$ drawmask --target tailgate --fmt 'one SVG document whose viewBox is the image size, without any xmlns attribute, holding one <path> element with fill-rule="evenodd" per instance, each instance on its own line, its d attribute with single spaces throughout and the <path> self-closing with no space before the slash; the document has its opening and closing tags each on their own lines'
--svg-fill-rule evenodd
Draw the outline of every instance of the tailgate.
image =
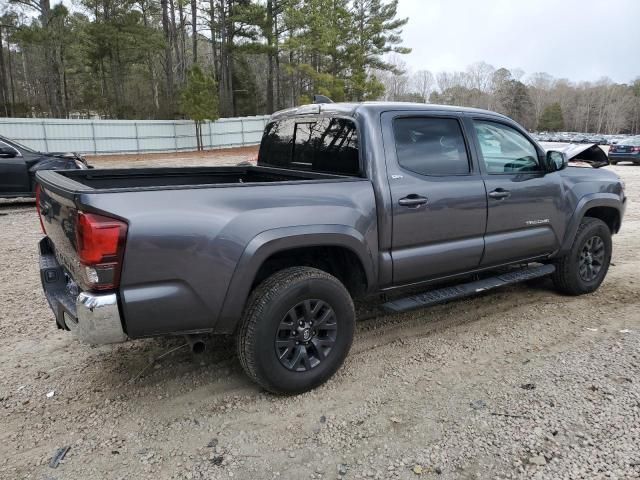
<svg viewBox="0 0 640 480">
<path fill-rule="evenodd" d="M 50 249 L 55 258 L 68 275 L 76 282 L 83 291 L 114 290 L 118 287 L 128 224 L 122 220 L 93 212 L 91 208 L 80 208 L 82 195 L 61 188 L 55 183 L 58 178 L 65 179 L 61 175 L 45 177 L 39 173 L 36 177 L 38 181 L 36 196 L 37 207 Z"/>
<path fill-rule="evenodd" d="M 36 201 L 43 228 L 49 240 L 49 246 L 59 263 L 69 273 L 72 278 L 77 278 L 80 273 L 81 266 L 78 258 L 76 246 L 76 236 L 77 208 L 72 200 L 52 191 L 40 183 L 37 190 Z"/>
</svg>

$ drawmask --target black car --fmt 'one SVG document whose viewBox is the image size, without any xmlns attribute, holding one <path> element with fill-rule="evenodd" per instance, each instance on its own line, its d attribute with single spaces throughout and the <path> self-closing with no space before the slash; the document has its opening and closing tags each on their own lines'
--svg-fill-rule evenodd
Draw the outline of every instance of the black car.
<svg viewBox="0 0 640 480">
<path fill-rule="evenodd" d="M 39 152 L 4 137 L 0 136 L 0 198 L 19 197 L 30 197 L 35 195 L 35 172 L 41 170 L 58 170 L 81 169 L 89 168 L 83 157 L 73 153 L 47 153 Z"/>
<path fill-rule="evenodd" d="M 608 154 L 610 162 L 613 165 L 623 161 L 629 161 L 640 165 L 640 136 L 635 136 L 621 141 L 614 145 L 611 145 Z"/>
</svg>

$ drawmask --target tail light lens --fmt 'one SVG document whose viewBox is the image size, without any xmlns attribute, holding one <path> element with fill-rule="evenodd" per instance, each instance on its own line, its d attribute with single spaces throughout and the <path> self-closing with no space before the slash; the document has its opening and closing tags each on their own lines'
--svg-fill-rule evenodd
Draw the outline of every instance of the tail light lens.
<svg viewBox="0 0 640 480">
<path fill-rule="evenodd" d="M 41 208 L 41 188 L 40 184 L 36 184 L 35 190 L 36 204 L 36 208 L 40 224 L 43 234 L 47 235 L 46 234 L 46 233 L 42 217 Z"/>
<path fill-rule="evenodd" d="M 103 290 L 118 288 L 127 230 L 127 224 L 120 220 L 92 213 L 78 212 L 76 224 L 76 248 L 79 260 L 82 265 L 82 278 L 80 282 L 83 288 L 89 290 Z"/>
<path fill-rule="evenodd" d="M 632 148 L 632 152 L 640 152 L 640 146 L 637 146 Z"/>
</svg>

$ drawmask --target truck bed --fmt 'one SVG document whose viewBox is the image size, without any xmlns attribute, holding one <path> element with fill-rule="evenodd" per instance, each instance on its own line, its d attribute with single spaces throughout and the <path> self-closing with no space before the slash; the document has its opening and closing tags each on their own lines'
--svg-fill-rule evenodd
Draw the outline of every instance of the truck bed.
<svg viewBox="0 0 640 480">
<path fill-rule="evenodd" d="M 190 167 L 168 168 L 110 169 L 101 169 L 48 172 L 39 172 L 39 180 L 45 185 L 56 190 L 80 193 L 93 193 L 110 191 L 155 190 L 164 189 L 227 186 L 237 186 L 251 184 L 265 184 L 277 182 L 289 182 L 350 179 L 354 177 L 260 166 L 230 166 L 228 167 Z"/>
<path fill-rule="evenodd" d="M 259 166 L 167 168 L 38 172 L 36 179 L 39 185 L 37 202 L 46 238 L 41 248 L 45 273 L 49 275 L 60 293 L 52 302 L 61 326 L 65 323 L 58 306 L 62 305 L 70 316 L 77 318 L 73 308 L 65 303 L 67 292 L 72 296 L 92 290 L 91 281 L 107 285 L 98 289 L 100 295 L 117 295 L 124 330 L 129 338 L 188 332 L 233 333 L 237 322 L 236 309 L 244 309 L 244 294 L 227 296 L 227 290 L 250 289 L 243 281 L 254 276 L 237 267 L 256 269 L 284 241 L 289 248 L 303 247 L 306 241 L 335 245 L 347 244 L 364 258 L 372 258 L 377 250 L 377 221 L 373 185 L 369 179 Z M 91 221 L 109 224 L 109 219 L 119 225 L 126 224 L 125 247 L 116 253 L 123 256 L 113 260 L 114 254 L 87 270 L 81 260 L 81 225 Z M 258 258 L 253 255 L 266 255 L 244 267 L 241 258 Z M 119 284 L 112 288 L 114 278 L 119 278 Z"/>
</svg>

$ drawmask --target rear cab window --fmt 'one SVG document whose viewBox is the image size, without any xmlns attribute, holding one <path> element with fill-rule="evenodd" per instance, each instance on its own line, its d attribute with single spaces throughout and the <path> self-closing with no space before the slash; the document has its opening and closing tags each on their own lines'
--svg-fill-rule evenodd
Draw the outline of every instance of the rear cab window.
<svg viewBox="0 0 640 480">
<path fill-rule="evenodd" d="M 259 152 L 258 165 L 350 176 L 363 176 L 359 158 L 357 130 L 354 121 L 344 118 L 321 117 L 317 118 L 284 119 L 269 123 L 265 129 Z"/>
<path fill-rule="evenodd" d="M 467 175 L 471 171 L 469 158 L 463 134 L 458 120 L 454 118 L 428 117 L 409 117 L 405 118 L 396 118 L 393 123 L 397 159 L 400 166 L 405 169 L 418 174 L 428 176 L 459 175 Z"/>
</svg>

